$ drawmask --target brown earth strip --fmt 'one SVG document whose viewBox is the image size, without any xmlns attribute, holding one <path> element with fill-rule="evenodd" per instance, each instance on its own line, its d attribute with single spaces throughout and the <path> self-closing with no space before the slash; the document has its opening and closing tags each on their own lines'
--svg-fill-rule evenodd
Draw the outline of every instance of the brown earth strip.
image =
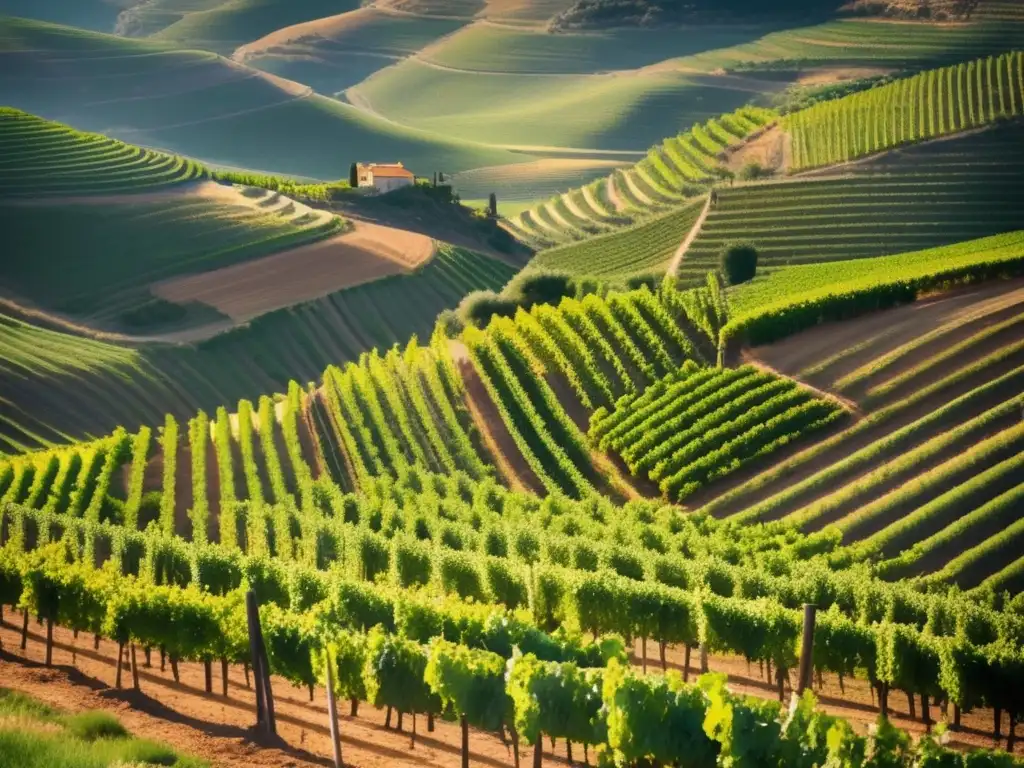
<svg viewBox="0 0 1024 768">
<path fill-rule="evenodd" d="M 205 693 L 203 664 L 180 663 L 180 683 L 173 680 L 170 669 L 160 672 L 159 653 L 153 652 L 153 667 L 144 667 L 144 656 L 139 650 L 140 691 L 131 690 L 131 672 L 124 668 L 121 691 L 112 687 L 116 672 L 117 644 L 103 639 L 95 652 L 91 634 L 81 632 L 77 638 L 61 626 L 54 629 L 53 668 L 42 666 L 45 644 L 43 627 L 31 622 L 27 650 L 19 651 L 21 614 L 11 613 L 0 626 L 0 679 L 3 685 L 69 711 L 100 709 L 114 713 L 133 734 L 161 741 L 222 768 L 247 768 L 255 764 L 272 768 L 309 768 L 330 765 L 331 748 L 324 690 L 317 686 L 311 702 L 307 693 L 276 677 L 272 680 L 279 737 L 271 740 L 255 732 L 255 698 L 239 665 L 228 665 L 228 697 L 222 697 L 219 664 L 214 665 L 213 693 Z M 461 764 L 459 725 L 438 720 L 434 732 L 428 733 L 423 718 L 418 718 L 415 748 L 411 745 L 410 718 L 406 718 L 404 732 L 383 728 L 384 712 L 362 702 L 355 718 L 344 701 L 340 706 L 340 730 L 345 764 L 365 768 L 392 766 L 431 766 L 453 768 Z M 816 692 L 825 711 L 850 719 L 859 733 L 865 733 L 878 715 L 867 682 L 848 679 L 841 691 L 837 679 L 827 674 Z M 777 690 L 740 658 L 711 656 L 710 670 L 727 673 L 731 690 L 770 699 Z M 513 766 L 512 750 L 503 745 L 497 736 L 470 729 L 470 764 L 501 768 Z M 992 747 L 990 709 L 963 714 L 961 730 L 951 734 L 951 745 L 960 748 Z M 890 698 L 892 722 L 918 736 L 925 730 L 922 721 L 906 716 L 905 698 L 897 693 Z M 682 670 L 684 658 L 683 648 L 669 647 L 665 655 L 668 668 Z M 564 743 L 558 743 L 559 755 L 552 754 L 548 740 L 544 742 L 544 762 L 564 765 Z M 657 645 L 648 644 L 649 669 L 659 668 Z M 691 654 L 690 681 L 698 671 L 699 653 Z M 526 765 L 533 753 L 525 744 L 520 751 L 521 764 Z"/>
<path fill-rule="evenodd" d="M 531 492 L 545 496 L 544 488 L 520 451 L 474 366 L 467 349 L 461 342 L 449 341 L 450 351 L 457 370 L 463 381 L 466 395 L 466 406 L 483 440 L 501 475 L 513 490 Z"/>
<path fill-rule="evenodd" d="M 175 278 L 151 286 L 154 295 L 176 303 L 200 302 L 214 307 L 237 322 L 243 322 L 264 313 L 328 295 L 333 292 L 411 270 L 429 259 L 434 254 L 434 244 L 430 237 L 365 222 L 355 222 L 353 231 L 266 257 L 199 274 Z"/>
</svg>

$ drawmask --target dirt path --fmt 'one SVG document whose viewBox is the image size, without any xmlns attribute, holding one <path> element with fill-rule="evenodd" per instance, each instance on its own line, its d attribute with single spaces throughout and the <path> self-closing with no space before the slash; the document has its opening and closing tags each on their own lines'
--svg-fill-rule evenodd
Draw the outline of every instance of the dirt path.
<svg viewBox="0 0 1024 768">
<path fill-rule="evenodd" d="M 513 490 L 531 492 L 545 496 L 545 490 L 517 446 L 491 397 L 475 368 L 466 347 L 460 342 L 451 339 L 449 347 L 456 368 L 463 380 L 466 393 L 466 405 L 480 433 L 486 448 L 491 455 L 502 476 Z"/>
<path fill-rule="evenodd" d="M 44 667 L 45 642 L 43 628 L 32 621 L 26 651 L 19 650 L 21 616 L 9 612 L 0 628 L 0 679 L 4 685 L 66 710 L 100 709 L 114 713 L 132 733 L 161 741 L 221 768 L 247 768 L 256 765 L 278 768 L 310 768 L 330 765 L 331 748 L 324 690 L 316 687 L 311 702 L 307 693 L 276 677 L 272 681 L 278 730 L 277 738 L 264 737 L 255 732 L 255 701 L 242 669 L 232 664 L 228 670 L 228 697 L 222 696 L 220 664 L 214 664 L 213 693 L 205 693 L 203 665 L 195 663 L 180 663 L 180 682 L 175 682 L 169 668 L 161 673 L 158 653 L 153 653 L 153 667 L 147 668 L 139 650 L 140 691 L 131 690 L 131 671 L 123 669 L 121 690 L 115 689 L 117 645 L 104 639 L 94 652 L 92 635 L 83 632 L 77 638 L 59 626 L 54 631 L 53 668 Z M 410 718 L 405 718 L 405 732 L 383 728 L 384 712 L 361 703 L 357 717 L 350 716 L 348 703 L 339 702 L 340 732 L 345 763 L 356 768 L 383 768 L 387 766 L 430 766 L 454 768 L 460 765 L 460 730 L 456 724 L 438 720 L 434 732 L 428 734 L 424 718 L 418 718 L 416 744 L 411 746 Z M 842 692 L 836 679 L 827 675 L 816 692 L 825 711 L 850 719 L 861 734 L 877 716 L 869 687 L 861 680 L 848 680 Z M 712 656 L 708 662 L 712 671 L 727 673 L 732 690 L 771 699 L 776 689 L 741 659 Z M 470 764 L 490 768 L 512 768 L 513 755 L 497 736 L 470 729 Z M 981 710 L 963 715 L 962 729 L 950 734 L 952 747 L 991 747 L 992 711 Z M 892 722 L 919 735 L 925 729 L 921 721 L 907 718 L 905 697 L 895 693 L 890 697 Z M 681 671 L 685 658 L 682 648 L 668 647 L 665 665 Z M 544 764 L 565 765 L 563 742 L 556 757 L 545 739 Z M 649 670 L 658 669 L 658 648 L 648 646 Z M 690 681 L 698 671 L 699 655 L 694 651 L 690 661 Z M 521 764 L 526 766 L 532 755 L 531 747 L 520 750 Z"/>
<path fill-rule="evenodd" d="M 709 194 L 700 214 L 690 231 L 675 252 L 669 264 L 667 273 L 671 275 L 675 275 L 686 253 L 691 245 L 700 233 L 710 210 L 711 204 L 711 199 Z"/>
</svg>

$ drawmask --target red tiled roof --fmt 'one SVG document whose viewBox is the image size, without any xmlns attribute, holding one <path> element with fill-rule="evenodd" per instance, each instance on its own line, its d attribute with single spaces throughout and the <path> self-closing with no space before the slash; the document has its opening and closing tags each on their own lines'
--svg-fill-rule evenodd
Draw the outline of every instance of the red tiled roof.
<svg viewBox="0 0 1024 768">
<path fill-rule="evenodd" d="M 397 166 L 376 166 L 369 169 L 374 177 L 387 178 L 414 178 L 414 174 L 403 167 Z"/>
</svg>

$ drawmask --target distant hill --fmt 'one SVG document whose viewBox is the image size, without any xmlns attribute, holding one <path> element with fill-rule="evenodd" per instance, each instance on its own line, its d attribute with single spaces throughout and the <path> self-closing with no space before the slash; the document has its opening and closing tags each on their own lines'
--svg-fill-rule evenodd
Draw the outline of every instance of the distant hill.
<svg viewBox="0 0 1024 768">
<path fill-rule="evenodd" d="M 839 4 L 836 0 L 781 0 L 768 4 L 760 0 L 576 0 L 572 6 L 555 18 L 554 25 L 560 28 L 592 28 L 622 26 L 651 26 L 676 23 L 705 23 L 731 20 L 772 21 L 814 20 L 834 14 Z"/>
</svg>

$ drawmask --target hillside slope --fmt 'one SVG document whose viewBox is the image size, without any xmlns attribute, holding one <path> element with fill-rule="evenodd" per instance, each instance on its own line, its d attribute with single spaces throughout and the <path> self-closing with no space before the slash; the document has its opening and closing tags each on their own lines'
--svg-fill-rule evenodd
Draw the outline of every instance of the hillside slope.
<svg viewBox="0 0 1024 768">
<path fill-rule="evenodd" d="M 155 146 L 212 163 L 322 179 L 344 178 L 352 161 L 398 159 L 425 176 L 438 167 L 451 171 L 528 159 L 504 151 L 482 147 L 391 124 L 336 101 L 312 93 L 308 87 L 274 78 L 211 53 L 169 50 L 169 44 L 133 40 L 11 18 L 0 18 L 0 101 L 57 120 L 147 146 Z"/>
</svg>

